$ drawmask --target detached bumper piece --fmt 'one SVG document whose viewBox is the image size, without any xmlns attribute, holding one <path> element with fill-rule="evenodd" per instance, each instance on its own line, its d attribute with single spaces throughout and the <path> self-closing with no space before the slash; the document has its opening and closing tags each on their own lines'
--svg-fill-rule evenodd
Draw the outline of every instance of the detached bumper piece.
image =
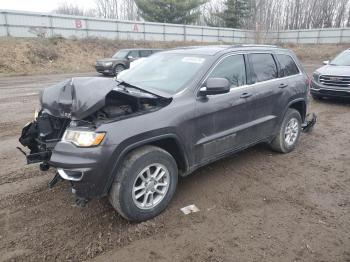
<svg viewBox="0 0 350 262">
<path fill-rule="evenodd" d="M 309 113 L 306 117 L 305 121 L 302 125 L 302 131 L 305 133 L 310 132 L 313 128 L 315 125 L 317 121 L 317 115 L 314 113 L 310 114 Z"/>
<path fill-rule="evenodd" d="M 39 163 L 44 162 L 46 166 L 49 159 L 50 159 L 52 150 L 55 146 L 62 136 L 65 129 L 69 122 L 68 119 L 59 118 L 51 116 L 46 113 L 40 113 L 36 120 L 24 126 L 19 142 L 30 150 L 29 154 L 25 153 L 22 149 L 18 148 L 25 156 L 28 164 Z M 49 168 L 42 168 L 43 171 L 47 170 Z"/>
</svg>

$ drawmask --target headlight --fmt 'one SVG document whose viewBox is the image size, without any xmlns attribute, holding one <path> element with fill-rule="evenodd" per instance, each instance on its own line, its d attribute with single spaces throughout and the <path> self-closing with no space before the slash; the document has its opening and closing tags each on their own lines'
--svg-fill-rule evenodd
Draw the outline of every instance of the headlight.
<svg viewBox="0 0 350 262">
<path fill-rule="evenodd" d="M 319 79 L 320 74 L 316 72 L 313 74 L 313 78 L 316 83 L 317 81 L 318 83 Z"/>
<path fill-rule="evenodd" d="M 112 66 L 112 62 L 105 62 L 104 65 L 105 66 L 107 67 Z"/>
<path fill-rule="evenodd" d="M 66 130 L 63 136 L 62 141 L 70 142 L 74 144 L 79 147 L 90 147 L 97 146 L 101 143 L 105 136 L 105 132 L 98 133 L 90 131 L 84 131 Z"/>
</svg>

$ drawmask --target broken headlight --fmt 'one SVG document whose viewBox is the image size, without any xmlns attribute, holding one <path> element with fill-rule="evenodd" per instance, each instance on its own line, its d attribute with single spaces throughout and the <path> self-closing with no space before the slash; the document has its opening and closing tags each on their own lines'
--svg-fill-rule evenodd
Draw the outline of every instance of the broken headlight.
<svg viewBox="0 0 350 262">
<path fill-rule="evenodd" d="M 73 143 L 74 144 L 79 147 L 90 147 L 97 146 L 101 143 L 104 138 L 106 133 L 102 132 L 98 133 L 90 131 L 66 130 L 62 138 L 62 141 L 69 142 Z"/>
</svg>

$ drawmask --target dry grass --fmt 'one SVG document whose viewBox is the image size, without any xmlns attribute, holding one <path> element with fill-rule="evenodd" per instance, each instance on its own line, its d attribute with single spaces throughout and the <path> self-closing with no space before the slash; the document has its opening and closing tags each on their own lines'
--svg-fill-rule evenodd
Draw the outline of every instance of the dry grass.
<svg viewBox="0 0 350 262">
<path fill-rule="evenodd" d="M 118 50 L 124 48 L 144 47 L 161 48 L 170 48 L 187 45 L 199 45 L 202 43 L 190 42 L 154 42 L 132 41 L 124 41 L 101 39 L 92 38 L 80 39 L 46 38 L 48 39 L 36 38 L 0 38 L 0 76 L 42 74 L 76 72 L 85 72 L 94 71 L 94 62 L 99 58 L 112 56 Z M 288 47 L 294 50 L 301 60 L 305 60 L 319 62 L 330 58 L 349 46 L 339 45 L 306 45 L 302 46 L 290 45 Z"/>
<path fill-rule="evenodd" d="M 314 45 L 308 44 L 310 45 L 285 45 L 285 47 L 293 50 L 301 61 L 305 61 L 312 62 L 320 64 L 321 62 L 325 60 L 329 60 L 333 58 L 342 51 L 346 49 L 350 48 L 350 44 L 344 44 L 340 45 L 336 44 L 326 44 Z"/>
</svg>

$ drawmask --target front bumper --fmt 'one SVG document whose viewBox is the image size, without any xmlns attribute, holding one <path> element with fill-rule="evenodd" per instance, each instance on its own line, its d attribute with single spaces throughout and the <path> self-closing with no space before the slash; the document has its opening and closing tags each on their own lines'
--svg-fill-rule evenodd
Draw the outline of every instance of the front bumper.
<svg viewBox="0 0 350 262">
<path fill-rule="evenodd" d="M 328 86 L 323 85 L 312 80 L 310 89 L 310 93 L 315 95 L 329 97 L 335 97 L 350 98 L 350 88 L 343 88 Z"/>
<path fill-rule="evenodd" d="M 113 74 L 114 72 L 113 68 L 112 66 L 108 67 L 102 66 L 100 65 L 96 65 L 95 68 L 98 73 L 109 74 Z"/>
<path fill-rule="evenodd" d="M 70 181 L 73 189 L 77 197 L 87 199 L 99 198 L 105 195 L 107 186 L 112 173 L 114 161 L 111 161 L 115 147 L 116 146 L 101 145 L 96 147 L 86 148 L 80 148 L 68 142 L 58 142 L 52 153 L 49 163 L 50 166 L 57 168 L 58 173 L 62 179 Z"/>
</svg>

